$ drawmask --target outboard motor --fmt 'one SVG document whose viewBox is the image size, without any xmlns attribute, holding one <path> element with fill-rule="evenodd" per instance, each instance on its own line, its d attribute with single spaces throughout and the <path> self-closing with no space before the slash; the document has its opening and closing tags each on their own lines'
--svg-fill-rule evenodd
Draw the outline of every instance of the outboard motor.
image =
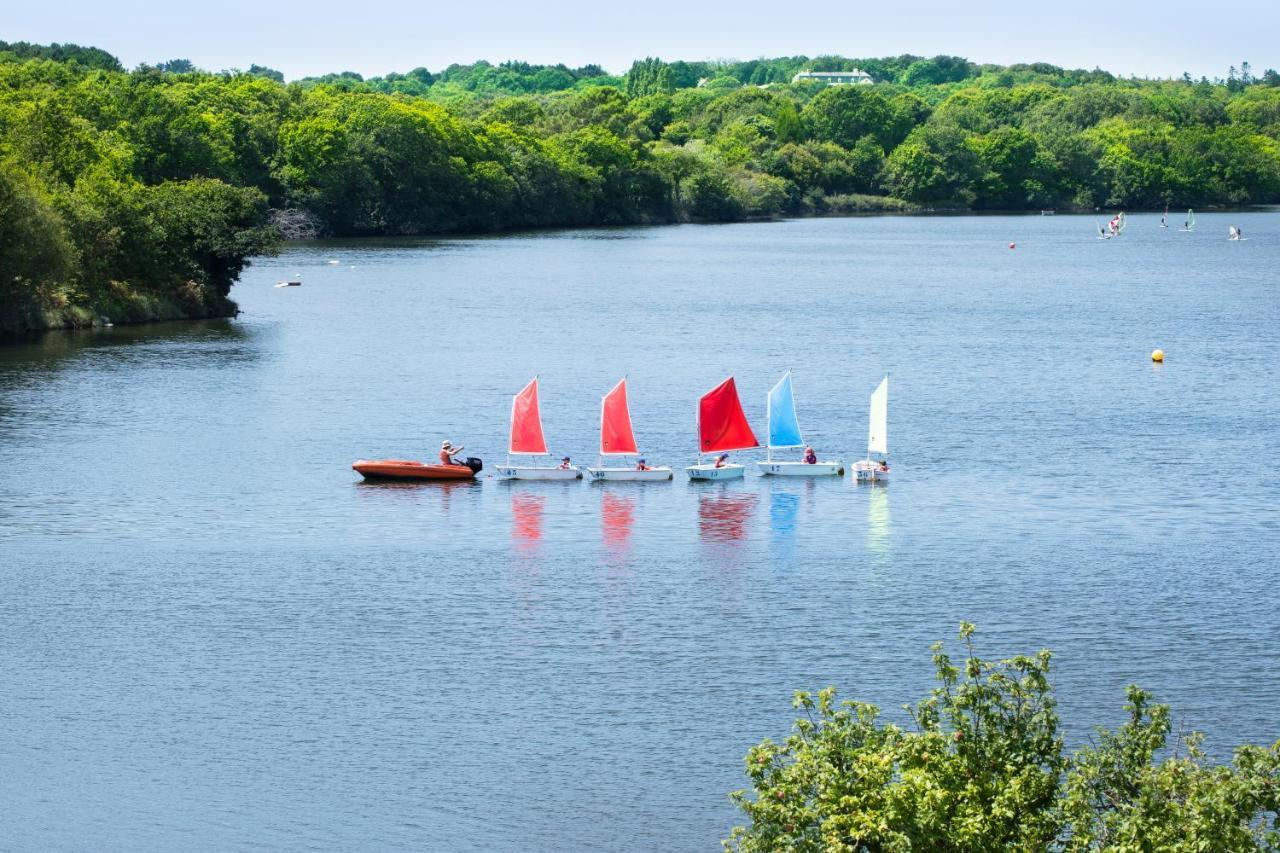
<svg viewBox="0 0 1280 853">
<path fill-rule="evenodd" d="M 478 474 L 483 468 L 483 464 L 481 459 L 476 457 L 467 457 L 464 464 L 471 469 L 474 474 Z"/>
</svg>

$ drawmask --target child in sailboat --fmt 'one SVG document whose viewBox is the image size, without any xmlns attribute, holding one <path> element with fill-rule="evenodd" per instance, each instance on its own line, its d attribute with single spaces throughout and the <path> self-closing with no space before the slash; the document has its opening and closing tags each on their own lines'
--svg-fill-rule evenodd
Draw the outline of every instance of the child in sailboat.
<svg viewBox="0 0 1280 853">
<path fill-rule="evenodd" d="M 651 466 L 647 466 L 645 458 L 640 458 L 637 463 L 636 470 L 641 471 L 647 471 L 652 470 Z"/>
<path fill-rule="evenodd" d="M 558 467 L 563 470 L 568 470 L 571 466 L 571 460 L 569 456 L 565 456 L 567 457 L 563 457 Z"/>
<path fill-rule="evenodd" d="M 879 462 L 879 471 L 886 473 L 890 470 L 886 459 Z"/>
<path fill-rule="evenodd" d="M 729 452 L 724 452 L 717 457 L 714 463 L 714 468 L 724 468 L 729 457 Z"/>
<path fill-rule="evenodd" d="M 815 451 L 812 446 L 806 446 L 804 450 L 804 456 L 803 461 L 807 464 L 813 465 L 818 463 L 817 456 Z"/>
</svg>

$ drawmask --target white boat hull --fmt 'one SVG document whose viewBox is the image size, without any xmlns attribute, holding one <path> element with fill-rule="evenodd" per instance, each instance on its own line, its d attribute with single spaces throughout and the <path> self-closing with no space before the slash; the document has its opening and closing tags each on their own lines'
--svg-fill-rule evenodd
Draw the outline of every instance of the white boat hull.
<svg viewBox="0 0 1280 853">
<path fill-rule="evenodd" d="M 581 470 L 574 468 L 522 466 L 500 466 L 495 469 L 495 474 L 498 479 L 539 480 L 573 480 L 583 478 Z"/>
<path fill-rule="evenodd" d="M 701 464 L 687 467 L 686 471 L 691 480 L 725 480 L 742 478 L 745 473 L 745 466 L 738 464 L 727 464 L 718 468 L 711 464 Z"/>
<path fill-rule="evenodd" d="M 879 467 L 879 463 L 872 462 L 868 462 L 864 460 L 854 464 L 853 469 L 856 480 L 861 483 L 881 482 L 880 483 L 888 482 L 890 478 L 890 471 L 882 471 Z"/>
<path fill-rule="evenodd" d="M 764 460 L 756 463 L 761 475 L 810 477 L 843 475 L 844 471 L 843 463 L 836 461 L 820 461 L 814 464 L 792 461 L 778 461 Z"/>
<path fill-rule="evenodd" d="M 611 481 L 638 481 L 642 482 L 657 481 L 668 481 L 674 478 L 672 469 L 668 467 L 654 467 L 647 470 L 641 470 L 634 468 L 602 468 L 585 468 L 588 479 L 594 482 Z"/>
</svg>

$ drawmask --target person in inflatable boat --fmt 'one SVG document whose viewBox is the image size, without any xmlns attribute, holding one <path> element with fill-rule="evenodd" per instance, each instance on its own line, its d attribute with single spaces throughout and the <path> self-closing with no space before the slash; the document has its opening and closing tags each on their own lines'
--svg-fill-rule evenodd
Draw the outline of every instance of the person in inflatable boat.
<svg viewBox="0 0 1280 853">
<path fill-rule="evenodd" d="M 461 453 L 465 448 L 461 446 L 455 448 L 448 439 L 443 442 L 439 455 L 440 464 L 447 465 L 458 465 L 463 464 L 454 460 L 454 455 Z"/>
</svg>

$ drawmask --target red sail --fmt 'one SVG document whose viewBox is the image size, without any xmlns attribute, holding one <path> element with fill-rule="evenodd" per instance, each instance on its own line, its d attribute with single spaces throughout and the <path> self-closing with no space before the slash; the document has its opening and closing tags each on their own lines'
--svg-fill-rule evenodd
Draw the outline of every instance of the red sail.
<svg viewBox="0 0 1280 853">
<path fill-rule="evenodd" d="M 760 446 L 748 423 L 739 399 L 734 379 L 731 377 L 700 399 L 699 410 L 700 452 L 707 453 L 754 448 Z"/>
<path fill-rule="evenodd" d="M 531 454 L 542 455 L 547 453 L 540 417 L 538 393 L 538 382 L 536 376 L 513 400 L 510 431 L 509 452 L 516 454 Z"/>
<path fill-rule="evenodd" d="M 632 428 L 627 399 L 625 379 L 623 379 L 602 399 L 600 450 L 601 454 L 636 454 L 638 451 Z"/>
</svg>

